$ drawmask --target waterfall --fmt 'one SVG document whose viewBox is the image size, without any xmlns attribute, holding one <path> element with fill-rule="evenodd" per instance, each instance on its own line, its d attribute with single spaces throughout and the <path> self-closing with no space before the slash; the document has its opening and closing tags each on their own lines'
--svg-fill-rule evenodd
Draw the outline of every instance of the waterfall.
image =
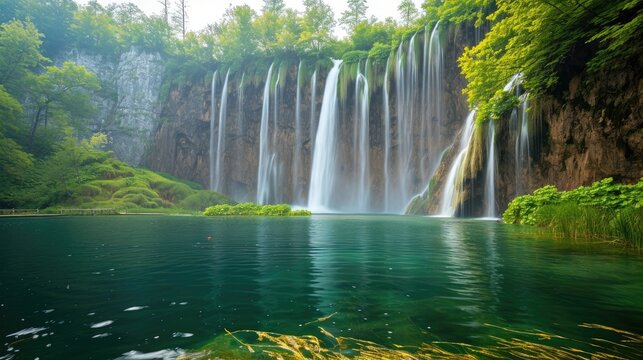
<svg viewBox="0 0 643 360">
<path fill-rule="evenodd" d="M 464 128 L 463 128 L 460 139 L 460 145 L 458 150 L 458 154 L 453 163 L 450 169 L 444 185 L 440 209 L 440 215 L 445 216 L 453 216 L 455 213 L 461 190 L 461 176 L 457 176 L 463 171 L 461 168 L 473 137 L 473 133 L 475 122 L 475 109 L 469 113 L 466 119 Z"/>
<path fill-rule="evenodd" d="M 295 117 L 295 137 L 293 151 L 292 189 L 292 199 L 294 204 L 299 204 L 302 196 L 300 186 L 299 176 L 300 172 L 301 152 L 303 146 L 302 141 L 301 116 L 300 111 L 301 85 L 302 63 L 300 60 L 298 67 L 297 75 Z"/>
<path fill-rule="evenodd" d="M 317 125 L 315 120 L 316 118 L 316 102 L 317 80 L 317 70 L 314 71 L 311 77 L 311 105 L 309 131 L 310 129 L 310 150 L 312 155 L 314 147 L 314 141 L 316 137 Z"/>
<path fill-rule="evenodd" d="M 269 69 L 264 87 L 263 98 L 262 112 L 260 130 L 259 159 L 257 181 L 256 202 L 260 204 L 266 204 L 269 200 L 270 171 L 271 159 L 268 133 L 270 113 L 270 84 L 272 76 L 273 65 L 272 63 Z"/>
<path fill-rule="evenodd" d="M 529 177 L 529 141 L 528 106 L 528 93 L 524 93 L 520 98 L 521 102 L 521 110 L 519 118 L 520 124 L 520 131 L 518 135 L 516 135 L 515 148 L 515 172 L 516 176 L 515 180 L 516 184 L 516 196 L 525 194 L 527 190 L 525 184 L 526 181 Z M 518 116 L 516 119 L 516 124 L 518 121 Z"/>
<path fill-rule="evenodd" d="M 383 120 L 384 142 L 384 155 L 383 163 L 384 161 L 383 171 L 384 185 L 383 183 L 384 191 L 384 212 L 391 212 L 390 201 L 390 163 L 391 133 L 391 125 L 389 103 L 389 89 L 390 83 L 389 74 L 390 56 L 387 61 L 383 85 Z"/>
<path fill-rule="evenodd" d="M 333 67 L 329 73 L 326 82 L 313 154 L 309 193 L 308 208 L 316 212 L 320 212 L 329 211 L 331 204 L 331 198 L 335 189 L 337 139 L 336 128 L 338 107 L 337 92 L 339 73 L 342 61 L 340 60 L 333 60 Z"/>
<path fill-rule="evenodd" d="M 227 105 L 227 88 L 230 71 L 228 68 L 222 90 L 219 114 L 219 121 L 217 141 L 217 148 L 215 164 L 215 180 L 213 186 L 213 190 L 223 192 L 224 190 L 221 185 L 223 175 L 221 169 L 225 148 L 226 117 Z"/>
<path fill-rule="evenodd" d="M 278 144 L 278 128 L 279 112 L 280 108 L 279 104 L 280 98 L 280 92 L 281 68 L 279 68 L 277 72 L 277 77 L 275 82 L 273 94 L 274 94 L 274 98 L 272 139 L 271 144 L 272 154 L 269 166 L 269 173 L 271 174 L 268 189 L 268 194 L 269 201 L 278 203 L 282 201 L 282 187 L 281 182 L 282 178 L 280 168 L 280 161 Z"/>
<path fill-rule="evenodd" d="M 218 71 L 215 71 L 212 78 L 211 85 L 211 94 L 210 101 L 211 99 L 210 114 L 210 124 L 209 159 L 209 185 L 210 190 L 215 190 L 215 157 L 213 153 L 215 148 L 215 119 L 216 121 L 215 112 L 215 101 L 216 83 Z"/>
<path fill-rule="evenodd" d="M 441 131 L 443 124 L 443 104 L 442 100 L 443 84 L 443 52 L 440 44 L 438 22 L 432 30 L 428 47 L 428 59 L 424 69 L 426 81 L 426 98 L 423 99 L 426 105 L 424 113 L 426 116 L 424 122 L 430 124 L 428 131 L 429 141 L 422 139 L 423 144 L 428 145 L 426 149 L 427 156 L 423 159 L 427 159 L 421 166 L 423 172 L 421 174 L 428 177 L 434 172 L 438 165 L 444 149 L 440 149 L 438 145 L 442 136 Z"/>
<path fill-rule="evenodd" d="M 497 218 L 495 203 L 495 182 L 496 166 L 495 143 L 495 122 L 491 119 L 486 126 L 488 126 L 487 143 L 487 164 L 485 184 L 485 212 L 484 216 L 488 218 Z"/>
<path fill-rule="evenodd" d="M 357 159 L 356 163 L 357 173 L 356 190 L 357 200 L 355 204 L 356 208 L 355 210 L 361 212 L 369 211 L 369 200 L 371 191 L 370 187 L 369 164 L 369 87 L 367 78 L 360 72 L 358 67 L 358 73 L 356 77 L 355 92 L 356 90 L 356 100 L 355 127 L 357 140 L 353 144 L 358 148 L 355 152 Z"/>
<path fill-rule="evenodd" d="M 243 72 L 239 83 L 238 92 L 238 116 L 239 132 L 241 136 L 244 136 L 245 134 L 244 111 L 243 110 L 244 102 L 245 72 Z"/>
</svg>

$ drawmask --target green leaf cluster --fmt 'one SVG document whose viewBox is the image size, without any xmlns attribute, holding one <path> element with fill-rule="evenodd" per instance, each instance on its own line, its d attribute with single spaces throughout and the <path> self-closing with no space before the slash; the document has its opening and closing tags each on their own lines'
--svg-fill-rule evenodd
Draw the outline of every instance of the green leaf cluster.
<svg viewBox="0 0 643 360">
<path fill-rule="evenodd" d="M 536 190 L 532 195 L 519 196 L 512 201 L 503 215 L 503 222 L 511 224 L 521 224 L 545 227 L 549 227 L 569 238 L 586 237 L 617 238 L 628 242 L 640 248 L 643 237 L 643 179 L 632 185 L 627 185 L 615 183 L 612 178 L 607 178 L 587 186 L 582 186 L 570 191 L 560 191 L 554 186 L 549 185 Z"/>
<path fill-rule="evenodd" d="M 563 203 L 572 203 L 579 207 L 598 207 L 613 210 L 617 210 L 630 207 L 637 208 L 643 207 L 643 179 L 632 185 L 616 184 L 611 177 L 602 180 L 595 182 L 590 186 L 582 186 L 570 191 L 560 191 L 554 186 L 549 185 L 538 189 L 532 194 L 517 197 L 511 202 L 503 215 L 504 223 L 536 225 L 538 221 L 538 209 L 548 205 L 553 205 Z"/>
<path fill-rule="evenodd" d="M 643 36 L 643 25 L 642 6 L 640 1 L 626 0 L 607 1 L 597 0 L 562 2 L 543 0 L 498 0 L 494 9 L 491 1 L 467 0 L 462 2 L 446 1 L 440 9 L 441 18 L 456 22 L 475 20 L 477 25 L 481 25 L 481 15 L 493 10 L 485 19 L 491 23 L 491 28 L 480 43 L 471 48 L 467 48 L 458 62 L 468 82 L 465 90 L 470 106 L 492 111 L 493 106 L 488 104 L 515 73 L 523 73 L 523 87 L 533 95 L 538 96 L 551 90 L 558 82 L 562 74 L 573 65 L 593 70 L 625 64 L 631 59 L 635 60 L 641 50 L 640 40 Z M 478 116 L 486 115 L 486 111 L 482 111 Z"/>
<path fill-rule="evenodd" d="M 309 216 L 312 214 L 307 210 L 292 210 L 289 205 L 283 204 L 265 205 L 261 205 L 253 203 L 238 203 L 240 204 L 232 205 L 226 204 L 210 206 L 204 211 L 204 215 L 209 216 Z"/>
</svg>

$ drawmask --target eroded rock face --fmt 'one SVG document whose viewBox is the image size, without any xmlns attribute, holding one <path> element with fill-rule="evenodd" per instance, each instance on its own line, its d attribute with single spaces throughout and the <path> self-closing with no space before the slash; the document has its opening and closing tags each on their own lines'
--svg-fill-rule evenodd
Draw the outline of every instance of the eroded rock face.
<svg viewBox="0 0 643 360">
<path fill-rule="evenodd" d="M 113 151 L 119 159 L 136 166 L 140 165 L 147 145 L 152 133 L 158 122 L 160 110 L 159 97 L 164 71 L 163 61 L 159 53 L 149 53 L 133 49 L 121 55 L 116 72 L 116 81 L 117 99 L 114 126 L 111 132 Z"/>
<path fill-rule="evenodd" d="M 157 53 L 150 53 L 132 48 L 117 59 L 111 59 L 104 56 L 73 50 L 66 54 L 62 60 L 70 60 L 84 66 L 90 71 L 94 72 L 100 80 L 102 88 L 100 92 L 93 94 L 92 99 L 97 107 L 97 113 L 90 125 L 91 131 L 105 131 L 111 139 L 110 149 L 114 151 L 115 156 L 119 159 L 135 166 L 140 165 L 152 132 L 158 124 L 160 110 L 159 95 L 165 69 L 162 57 Z"/>
<path fill-rule="evenodd" d="M 533 107 L 534 119 L 534 145 L 530 150 L 532 166 L 524 175 L 529 193 L 539 187 L 549 184 L 557 186 L 561 190 L 569 190 L 611 176 L 618 182 L 629 183 L 637 182 L 643 175 L 643 99 L 641 95 L 643 83 L 635 66 L 628 69 L 615 72 L 607 71 L 594 75 L 582 74 L 572 77 L 560 98 L 549 96 Z M 505 207 L 515 193 L 515 177 L 501 175 L 498 186 L 500 190 L 498 202 Z M 510 161 L 502 161 L 513 153 L 513 149 L 505 147 L 500 149 L 499 173 L 509 173 Z"/>
</svg>

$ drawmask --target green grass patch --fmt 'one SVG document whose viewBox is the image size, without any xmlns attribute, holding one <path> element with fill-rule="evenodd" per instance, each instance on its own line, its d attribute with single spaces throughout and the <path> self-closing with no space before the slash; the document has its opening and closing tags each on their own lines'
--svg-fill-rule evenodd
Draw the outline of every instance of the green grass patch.
<svg viewBox="0 0 643 360">
<path fill-rule="evenodd" d="M 553 186 L 546 186 L 536 190 L 533 194 L 517 197 L 511 202 L 503 215 L 504 222 L 514 224 L 521 224 L 551 228 L 559 236 L 572 239 L 598 239 L 621 242 L 640 250 L 643 242 L 643 179 L 633 185 L 626 185 L 614 183 L 612 178 L 608 178 L 587 186 L 583 186 L 570 191 L 559 191 Z"/>
<path fill-rule="evenodd" d="M 225 204 L 210 206 L 204 211 L 204 215 L 209 216 L 310 216 L 311 212 L 307 210 L 292 210 L 289 205 L 283 204 L 265 205 L 261 205 L 253 203 L 241 203 L 234 205 Z"/>
</svg>

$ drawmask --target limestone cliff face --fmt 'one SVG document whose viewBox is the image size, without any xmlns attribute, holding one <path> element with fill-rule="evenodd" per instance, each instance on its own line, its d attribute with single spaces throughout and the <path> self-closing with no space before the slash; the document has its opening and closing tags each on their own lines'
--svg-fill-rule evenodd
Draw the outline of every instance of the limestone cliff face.
<svg viewBox="0 0 643 360">
<path fill-rule="evenodd" d="M 592 75 L 584 73 L 573 76 L 558 96 L 551 95 L 543 98 L 539 104 L 534 104 L 532 111 L 534 119 L 532 124 L 533 144 L 530 148 L 531 166 L 516 176 L 512 175 L 514 151 L 509 140 L 510 132 L 505 125 L 501 126 L 498 139 L 499 152 L 498 205 L 502 211 L 516 193 L 521 181 L 528 192 L 550 183 L 562 190 L 569 190 L 611 176 L 618 182 L 631 183 L 637 182 L 643 175 L 643 81 L 638 70 L 643 62 L 642 57 L 638 67 L 617 71 L 606 71 Z"/>
<path fill-rule="evenodd" d="M 611 176 L 618 182 L 635 183 L 643 176 L 643 100 L 641 96 L 643 81 L 635 68 L 617 71 L 607 71 L 590 75 L 585 72 L 571 76 L 567 82 L 560 87 L 559 93 L 545 96 L 537 103 L 529 103 L 529 145 L 527 166 L 516 167 L 516 142 L 517 130 L 512 124 L 513 119 L 508 115 L 495 124 L 478 125 L 462 177 L 462 191 L 456 213 L 463 216 L 482 216 L 485 206 L 484 192 L 487 157 L 486 148 L 488 140 L 486 128 L 494 125 L 496 129 L 497 163 L 495 188 L 496 194 L 494 206 L 500 216 L 514 197 L 525 194 L 545 185 L 555 185 L 561 190 L 569 190 Z M 431 190 L 424 194 L 416 205 L 416 213 L 436 213 L 444 189 L 444 180 L 455 155 L 453 150 L 446 155 L 433 180 Z"/>
<path fill-rule="evenodd" d="M 117 158 L 135 166 L 140 165 L 153 129 L 157 126 L 160 110 L 159 95 L 165 69 L 162 57 L 157 53 L 149 53 L 135 48 L 131 48 L 117 59 L 109 59 L 102 56 L 74 50 L 66 54 L 62 60 L 70 60 L 84 66 L 98 76 L 102 85 L 101 91 L 93 96 L 93 100 L 97 107 L 98 112 L 95 120 L 91 125 L 92 131 L 105 131 L 111 139 L 110 149 L 114 151 Z"/>
<path fill-rule="evenodd" d="M 272 192 L 271 202 L 302 203 L 308 196 L 310 173 L 317 124 L 322 103 L 326 77 L 331 66 L 317 66 L 314 90 L 312 84 L 313 68 L 308 68 L 300 80 L 299 116 L 296 112 L 298 67 L 296 63 L 274 67 L 270 91 L 269 117 L 270 129 L 269 137 L 279 179 Z M 208 78 L 173 88 L 163 107 L 160 124 L 154 133 L 150 149 L 144 163 L 147 167 L 197 181 L 207 187 L 209 183 L 210 152 L 209 147 L 211 113 L 214 112 L 216 122 L 214 131 L 218 132 L 218 118 L 221 107 L 221 91 L 224 75 L 219 71 L 215 89 L 215 109 L 210 109 L 210 83 Z M 226 106 L 225 152 L 222 157 L 224 178 L 221 191 L 239 201 L 256 201 L 261 121 L 266 70 L 230 73 Z M 448 146 L 466 117 L 466 101 L 461 92 L 465 82 L 455 62 L 466 44 L 472 44 L 471 34 L 453 29 L 443 36 L 444 56 L 444 73 L 442 103 L 444 118 L 436 130 L 442 135 L 430 147 L 438 153 Z M 384 64 L 371 65 L 369 79 L 369 130 L 368 170 L 372 193 L 383 193 L 384 175 L 384 125 L 383 86 Z M 345 83 L 338 104 L 339 147 L 337 157 L 339 181 L 355 176 L 354 150 L 356 115 L 355 85 L 353 80 Z M 395 77 L 392 71 L 388 78 L 391 149 L 389 156 L 394 159 L 400 146 L 398 142 L 398 115 Z M 411 131 L 419 144 L 424 109 L 420 101 L 413 101 L 412 111 L 415 115 Z M 426 187 L 426 182 L 415 169 L 411 181 L 417 192 Z M 348 186 L 337 190 L 337 198 L 353 196 L 354 189 Z M 415 151 L 412 161 L 417 162 L 426 155 Z M 372 206 L 376 208 L 382 206 L 374 200 Z M 297 136 L 297 120 L 300 124 Z M 362 71 L 367 71 L 362 62 Z M 281 82 L 275 84 L 277 76 Z M 417 74 L 420 80 L 424 74 Z M 350 65 L 344 65 L 346 71 Z M 296 144 L 298 135 L 300 143 Z"/>
</svg>

